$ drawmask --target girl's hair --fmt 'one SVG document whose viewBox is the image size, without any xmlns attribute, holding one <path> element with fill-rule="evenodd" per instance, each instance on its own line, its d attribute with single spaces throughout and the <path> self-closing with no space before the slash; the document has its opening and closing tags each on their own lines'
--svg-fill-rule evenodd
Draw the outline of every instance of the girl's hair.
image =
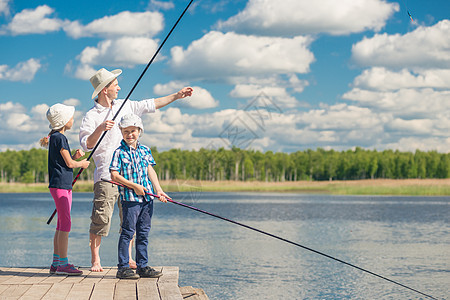
<svg viewBox="0 0 450 300">
<path fill-rule="evenodd" d="M 49 139 L 52 134 L 59 131 L 55 130 L 51 130 L 49 134 L 48 135 L 48 136 L 41 138 L 39 141 L 40 146 L 43 147 L 47 148 L 49 143 Z"/>
</svg>

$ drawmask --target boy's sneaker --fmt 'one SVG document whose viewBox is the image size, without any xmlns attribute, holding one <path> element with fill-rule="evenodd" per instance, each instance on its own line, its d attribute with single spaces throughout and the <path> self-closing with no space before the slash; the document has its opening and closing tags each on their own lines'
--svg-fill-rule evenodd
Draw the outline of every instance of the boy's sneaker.
<svg viewBox="0 0 450 300">
<path fill-rule="evenodd" d="M 57 267 L 56 267 L 52 264 L 50 267 L 49 273 L 51 274 L 55 274 L 56 273 Z"/>
<path fill-rule="evenodd" d="M 75 266 L 71 264 L 68 264 L 64 265 L 59 265 L 56 270 L 55 274 L 60 275 L 67 275 L 72 276 L 81 275 L 83 272 L 74 267 Z"/>
<path fill-rule="evenodd" d="M 119 269 L 116 274 L 116 278 L 123 279 L 139 279 L 140 277 L 139 275 L 135 273 L 132 269 L 128 267 L 124 267 Z"/>
<path fill-rule="evenodd" d="M 163 274 L 163 273 L 152 268 L 148 266 L 145 266 L 147 267 L 137 269 L 137 273 L 141 276 L 139 277 L 152 278 L 158 278 L 162 276 Z"/>
</svg>

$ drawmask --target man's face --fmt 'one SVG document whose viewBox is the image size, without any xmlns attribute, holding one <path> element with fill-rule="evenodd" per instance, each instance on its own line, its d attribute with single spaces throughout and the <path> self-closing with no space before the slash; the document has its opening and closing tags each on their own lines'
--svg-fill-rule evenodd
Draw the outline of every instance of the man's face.
<svg viewBox="0 0 450 300">
<path fill-rule="evenodd" d="M 120 88 L 118 84 L 118 80 L 116 78 L 106 89 L 108 98 L 111 99 L 117 99 L 118 95 L 118 93 L 120 90 Z"/>
<path fill-rule="evenodd" d="M 133 146 L 135 149 L 140 133 L 140 127 L 130 126 L 129 127 L 123 128 L 121 128 L 121 130 L 123 138 L 125 141 L 129 146 Z"/>
</svg>

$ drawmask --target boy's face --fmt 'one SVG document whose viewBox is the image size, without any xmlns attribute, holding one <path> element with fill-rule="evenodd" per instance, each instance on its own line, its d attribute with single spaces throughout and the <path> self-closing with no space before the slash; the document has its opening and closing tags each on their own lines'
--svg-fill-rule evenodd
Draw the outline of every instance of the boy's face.
<svg viewBox="0 0 450 300">
<path fill-rule="evenodd" d="M 129 127 L 123 128 L 121 128 L 121 130 L 123 138 L 128 145 L 133 146 L 135 147 L 139 137 L 140 133 L 140 127 L 130 126 Z"/>
</svg>

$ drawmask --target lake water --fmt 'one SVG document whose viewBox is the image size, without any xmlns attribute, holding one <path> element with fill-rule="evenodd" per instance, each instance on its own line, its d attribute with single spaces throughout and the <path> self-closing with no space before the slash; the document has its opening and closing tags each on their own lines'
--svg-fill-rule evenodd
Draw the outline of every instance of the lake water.
<svg viewBox="0 0 450 300">
<path fill-rule="evenodd" d="M 405 197 L 341 196 L 294 194 L 222 193 L 171 193 L 173 199 L 262 230 L 358 266 L 440 299 L 450 297 L 450 197 Z M 188 285 L 204 289 L 210 299 L 427 299 L 422 296 L 402 287 L 302 248 L 225 221 L 169 203 L 164 204 L 156 200 L 150 236 L 150 264 L 154 266 L 178 266 L 180 270 L 180 286 Z M 49 226 L 45 223 L 55 208 L 50 193 L 33 194 L 0 194 L 0 266 L 50 266 L 52 254 L 52 241 L 56 220 Z M 72 263 L 83 266 L 90 266 L 88 232 L 92 193 L 75 193 L 72 211 L 72 229 L 69 240 L 69 258 Z M 118 215 L 116 208 L 110 235 L 102 240 L 101 255 L 103 267 L 117 265 Z"/>
</svg>

